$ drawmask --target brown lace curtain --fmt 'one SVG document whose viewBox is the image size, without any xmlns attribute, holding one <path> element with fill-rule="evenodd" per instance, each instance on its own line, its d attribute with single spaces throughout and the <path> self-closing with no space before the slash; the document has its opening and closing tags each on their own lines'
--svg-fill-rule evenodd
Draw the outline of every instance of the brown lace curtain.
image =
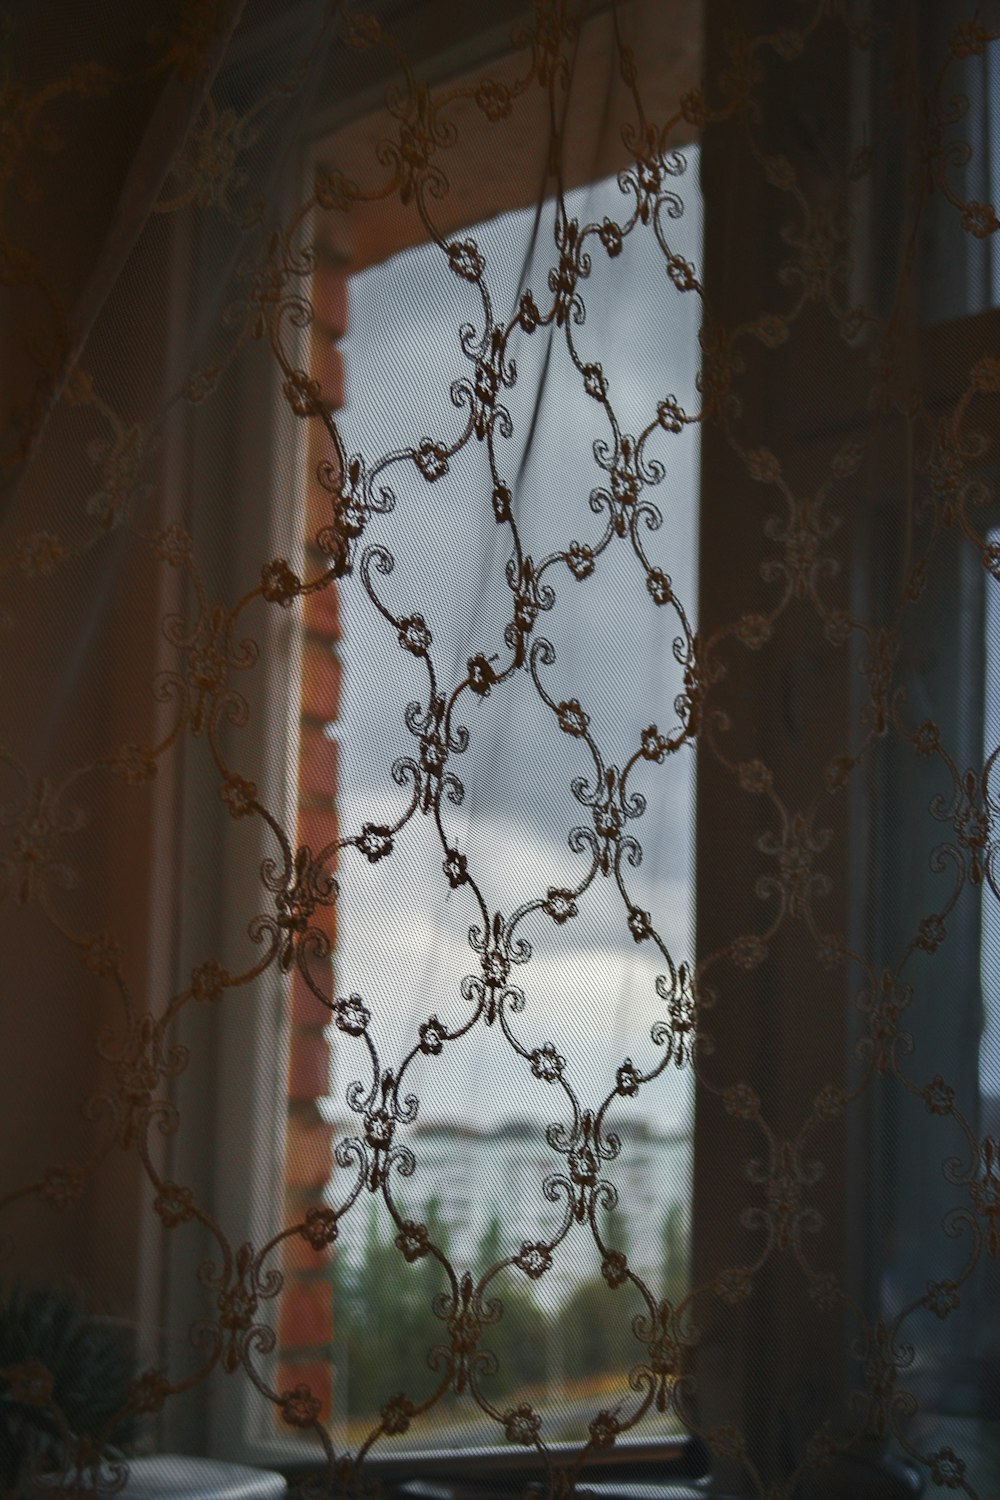
<svg viewBox="0 0 1000 1500">
<path fill-rule="evenodd" d="M 13 1494 L 110 1492 L 172 1474 L 176 1493 L 209 1493 L 219 1459 L 282 1473 L 305 1494 L 363 1494 L 374 1481 L 569 1496 L 588 1484 L 657 1483 L 757 1498 L 1000 1492 L 1000 995 L 996 916 L 999 323 L 993 169 L 1000 11 L 880 0 L 534 0 L 131 6 L 111 1 L 79 11 L 44 3 L 4 17 L 0 138 L 3 458 L 0 800 L 4 1117 L 0 1146 L 0 1486 Z"/>
</svg>

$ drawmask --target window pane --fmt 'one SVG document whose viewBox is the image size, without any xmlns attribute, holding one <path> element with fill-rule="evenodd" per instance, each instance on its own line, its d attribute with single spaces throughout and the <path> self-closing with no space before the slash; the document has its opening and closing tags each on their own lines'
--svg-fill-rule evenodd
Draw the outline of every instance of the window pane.
<svg viewBox="0 0 1000 1500">
<path fill-rule="evenodd" d="M 597 1406 L 636 1406 L 627 1375 L 646 1355 L 631 1326 L 653 1300 L 678 1299 L 687 1279 L 692 1087 L 667 1031 L 692 958 L 694 758 L 679 729 L 685 653 L 696 620 L 698 429 L 679 414 L 695 411 L 700 300 L 682 287 L 701 255 L 696 153 L 689 153 L 670 230 L 676 282 L 652 231 L 589 236 L 590 271 L 577 288 L 584 315 L 559 326 L 512 329 L 505 355 L 509 381 L 484 394 L 496 416 L 491 438 L 467 433 L 471 410 L 481 410 L 489 324 L 508 329 L 527 290 L 547 307 L 566 229 L 552 203 L 477 226 L 460 237 L 483 266 L 480 282 L 457 275 L 439 245 L 420 246 L 350 279 L 343 436 L 370 469 L 395 452 L 375 482 L 385 509 L 369 518 L 353 574 L 341 583 L 342 633 L 339 804 L 342 838 L 382 829 L 341 854 L 335 995 L 357 995 L 370 1017 L 364 1037 L 336 1031 L 329 1102 L 344 1160 L 328 1191 L 340 1207 L 358 1174 L 347 1140 L 363 1134 L 386 1068 L 395 1075 L 416 1046 L 399 1093 L 417 1100 L 409 1119 L 394 1121 L 393 1145 L 413 1154 L 392 1164 L 384 1191 L 362 1191 L 342 1221 L 334 1263 L 334 1424 L 355 1444 L 402 1385 L 412 1403 L 432 1401 L 442 1378 L 431 1351 L 452 1338 L 432 1303 L 449 1285 L 443 1261 L 477 1281 L 508 1260 L 483 1288 L 504 1310 L 478 1341 L 497 1358 L 472 1372 L 484 1399 L 503 1414 L 529 1405 L 551 1440 L 583 1436 Z M 504 1430 L 453 1392 L 439 1398 L 396 1441 L 420 1447 L 496 1444 Z M 512 659 L 518 592 L 527 600 L 524 662 L 484 695 L 467 686 L 455 700 L 440 810 L 426 802 L 443 736 L 433 697 L 449 703 L 479 657 L 500 674 Z M 613 180 L 565 195 L 566 216 L 581 226 L 625 223 L 637 199 Z M 600 1110 L 598 1177 L 611 1185 L 590 1222 L 573 1219 L 569 1192 L 593 1142 L 581 1119 Z M 506 971 L 493 989 L 483 932 Z M 418 1254 L 426 1234 L 443 1258 Z M 424 1226 L 407 1239 L 399 1221 Z"/>
</svg>

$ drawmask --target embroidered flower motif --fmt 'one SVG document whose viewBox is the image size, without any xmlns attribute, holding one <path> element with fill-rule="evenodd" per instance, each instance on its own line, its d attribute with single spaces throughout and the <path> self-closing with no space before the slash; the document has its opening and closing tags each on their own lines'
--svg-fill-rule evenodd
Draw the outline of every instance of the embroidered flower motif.
<svg viewBox="0 0 1000 1500">
<path fill-rule="evenodd" d="M 646 579 L 646 587 L 656 606 L 663 606 L 673 601 L 672 583 L 670 577 L 659 569 L 653 568 L 648 573 Z"/>
<path fill-rule="evenodd" d="M 585 392 L 594 399 L 603 401 L 607 395 L 607 382 L 600 364 L 587 364 L 583 371 Z"/>
<path fill-rule="evenodd" d="M 608 1286 L 613 1290 L 624 1284 L 628 1279 L 628 1271 L 627 1258 L 621 1251 L 611 1250 L 605 1253 L 602 1259 L 601 1273 Z"/>
<path fill-rule="evenodd" d="M 141 1414 L 155 1414 L 159 1412 L 171 1390 L 170 1382 L 161 1370 L 152 1368 L 143 1372 L 134 1379 L 129 1389 L 129 1405 L 132 1410 Z"/>
<path fill-rule="evenodd" d="M 220 787 L 220 797 L 226 804 L 233 819 L 239 819 L 251 815 L 255 810 L 254 806 L 257 796 L 257 787 L 253 782 L 237 774 L 232 774 Z"/>
<path fill-rule="evenodd" d="M 339 1231 L 336 1213 L 326 1206 L 312 1206 L 306 1212 L 304 1221 L 299 1230 L 300 1235 L 317 1252 L 329 1247 L 337 1239 Z"/>
<path fill-rule="evenodd" d="M 729 1087 L 722 1093 L 722 1102 L 726 1113 L 735 1118 L 750 1119 L 758 1113 L 761 1101 L 757 1093 L 747 1084 L 737 1084 Z"/>
<path fill-rule="evenodd" d="M 929 1112 L 938 1115 L 946 1115 L 952 1112 L 954 1097 L 954 1089 L 938 1075 L 921 1091 L 921 1095 Z"/>
<path fill-rule="evenodd" d="M 680 103 L 681 114 L 686 123 L 699 127 L 707 122 L 708 114 L 704 98 L 701 89 L 692 89 L 681 96 Z"/>
<path fill-rule="evenodd" d="M 419 1043 L 421 1052 L 427 1055 L 438 1055 L 442 1051 L 446 1035 L 445 1027 L 438 1020 L 437 1015 L 432 1015 L 427 1022 L 421 1024 L 419 1028 Z"/>
<path fill-rule="evenodd" d="M 442 867 L 450 884 L 454 889 L 468 881 L 468 873 L 467 860 L 465 855 L 456 850 L 449 850 Z"/>
<path fill-rule="evenodd" d="M 595 565 L 594 553 L 590 547 L 572 540 L 566 559 L 568 568 L 579 581 L 593 573 Z"/>
<path fill-rule="evenodd" d="M 289 566 L 285 558 L 279 557 L 261 567 L 261 586 L 263 597 L 269 602 L 276 603 L 283 607 L 288 607 L 301 590 L 301 581 Z"/>
<path fill-rule="evenodd" d="M 742 789 L 751 793 L 762 794 L 769 792 L 773 786 L 773 775 L 763 762 L 758 759 L 740 763 L 737 769 L 739 783 Z"/>
<path fill-rule="evenodd" d="M 934 914 L 920 920 L 916 945 L 923 950 L 929 953 L 934 953 L 945 939 L 947 931 L 944 921 L 939 915 Z"/>
<path fill-rule="evenodd" d="M 843 938 L 834 934 L 822 934 L 818 941 L 816 952 L 817 961 L 827 970 L 832 971 L 841 966 L 844 961 L 846 951 Z"/>
<path fill-rule="evenodd" d="M 420 753 L 421 766 L 430 778 L 441 777 L 447 757 L 445 746 L 442 740 L 436 734 L 432 733 L 421 738 Z"/>
<path fill-rule="evenodd" d="M 214 959 L 209 959 L 192 969 L 190 982 L 193 998 L 199 1002 L 214 1002 L 220 1000 L 230 978 L 226 970 Z"/>
<path fill-rule="evenodd" d="M 747 469 L 752 478 L 759 482 L 768 483 L 776 481 L 781 475 L 781 466 L 776 456 L 769 449 L 761 448 L 747 453 L 745 461 Z"/>
<path fill-rule="evenodd" d="M 504 953 L 497 948 L 487 948 L 482 955 L 481 962 L 485 983 L 492 989 L 500 988 L 506 983 L 509 973 L 509 962 Z"/>
<path fill-rule="evenodd" d="M 749 1271 L 742 1267 L 731 1267 L 723 1270 L 716 1279 L 712 1290 L 729 1305 L 735 1306 L 746 1300 L 752 1289 L 752 1277 Z"/>
<path fill-rule="evenodd" d="M 527 594 L 519 594 L 516 599 L 514 610 L 514 621 L 518 630 L 523 633 L 529 632 L 532 628 L 538 612 L 538 606 L 532 597 Z"/>
<path fill-rule="evenodd" d="M 383 1428 L 387 1435 L 399 1435 L 408 1431 L 415 1409 L 413 1402 L 406 1397 L 404 1393 L 400 1392 L 391 1396 L 381 1409 L 380 1415 Z"/>
<path fill-rule="evenodd" d="M 841 1117 L 846 1107 L 848 1095 L 843 1088 L 833 1085 L 826 1085 L 819 1092 L 814 1101 L 814 1110 L 818 1117 L 825 1120 L 830 1120 Z"/>
<path fill-rule="evenodd" d="M 319 1416 L 322 1404 L 319 1398 L 313 1395 L 310 1387 L 306 1384 L 299 1384 L 293 1388 L 282 1392 L 280 1406 L 282 1418 L 287 1424 L 298 1427 L 310 1426 Z"/>
<path fill-rule="evenodd" d="M 94 934 L 84 948 L 84 960 L 89 971 L 100 977 L 106 977 L 118 973 L 123 957 L 123 952 L 116 939 L 109 933 Z"/>
<path fill-rule="evenodd" d="M 450 267 L 457 275 L 471 282 L 479 282 L 484 268 L 484 261 L 474 241 L 469 240 L 451 242 L 446 248 Z"/>
<path fill-rule="evenodd" d="M 648 198 L 654 198 L 659 190 L 662 174 L 662 166 L 658 160 L 650 158 L 640 158 L 637 163 L 636 172 L 639 187 L 643 195 Z M 644 222 L 648 222 L 648 207 L 643 216 Z M 668 269 L 670 263 L 668 259 Z"/>
<path fill-rule="evenodd" d="M 680 292 L 687 292 L 698 289 L 699 285 L 693 265 L 681 257 L 675 255 L 669 257 L 667 261 L 667 273 L 674 285 Z"/>
<path fill-rule="evenodd" d="M 639 484 L 638 477 L 628 466 L 618 465 L 611 471 L 610 482 L 612 496 L 622 510 L 634 507 L 639 494 Z M 623 456 L 627 462 L 628 454 L 627 449 Z M 628 440 L 623 440 L 624 449 Z M 619 529 L 619 535 L 624 533 Z"/>
<path fill-rule="evenodd" d="M 366 824 L 357 840 L 357 846 L 370 863 L 375 863 L 392 853 L 394 841 L 389 829 L 382 825 Z"/>
<path fill-rule="evenodd" d="M 736 637 L 750 649 L 756 650 L 761 648 L 771 638 L 772 630 L 771 622 L 764 616 L 759 614 L 745 614 L 736 625 Z"/>
<path fill-rule="evenodd" d="M 422 1223 L 404 1220 L 394 1242 L 408 1263 L 413 1263 L 427 1255 L 429 1251 L 429 1237 L 427 1227 Z"/>
<path fill-rule="evenodd" d="M 653 933 L 649 912 L 644 911 L 636 907 L 632 907 L 629 911 L 627 921 L 629 930 L 633 938 L 637 943 L 649 939 Z"/>
<path fill-rule="evenodd" d="M 194 1215 L 194 1196 L 189 1188 L 173 1182 L 164 1180 L 155 1196 L 153 1206 L 166 1228 L 171 1229 L 189 1221 Z"/>
<path fill-rule="evenodd" d="M 383 1105 L 376 1109 L 366 1112 L 364 1116 L 364 1127 L 366 1139 L 372 1148 L 377 1151 L 386 1151 L 391 1144 L 394 1133 L 394 1121 L 388 1110 Z"/>
<path fill-rule="evenodd" d="M 319 414 L 323 409 L 321 398 L 321 390 L 319 381 L 300 370 L 292 370 L 283 384 L 283 392 L 296 416 L 304 418 Z"/>
<path fill-rule="evenodd" d="M 513 1262 L 523 1273 L 533 1280 L 538 1280 L 552 1265 L 552 1256 L 547 1246 L 539 1242 L 523 1242 L 520 1249 Z"/>
<path fill-rule="evenodd" d="M 967 21 L 959 24 L 952 35 L 951 42 L 952 51 L 955 56 L 962 59 L 982 54 L 989 39 L 989 32 L 977 22 Z"/>
<path fill-rule="evenodd" d="M 508 1441 L 526 1446 L 530 1446 L 537 1440 L 542 1420 L 527 1403 L 521 1403 L 515 1408 L 507 1410 L 503 1416 L 504 1431 Z"/>
<path fill-rule="evenodd" d="M 587 1144 L 570 1151 L 568 1158 L 568 1165 L 571 1178 L 574 1183 L 582 1187 L 593 1187 L 597 1178 L 597 1162 L 593 1151 Z"/>
<path fill-rule="evenodd" d="M 623 234 L 619 224 L 605 217 L 597 232 L 603 246 L 610 258 L 617 257 L 621 252 L 623 245 Z"/>
<path fill-rule="evenodd" d="M 153 778 L 157 772 L 157 765 L 155 755 L 149 746 L 129 742 L 122 746 L 108 762 L 109 768 L 116 774 L 122 776 L 129 785 L 136 785 Z"/>
<path fill-rule="evenodd" d="M 475 102 L 488 119 L 495 122 L 510 115 L 512 104 L 510 90 L 505 84 L 491 79 L 483 79 L 477 87 L 475 94 Z"/>
<path fill-rule="evenodd" d="M 996 1258 L 1000 1253 L 1000 1167 L 1000 1149 L 996 1140 L 988 1134 L 983 1140 L 980 1150 L 982 1166 L 982 1175 L 970 1183 L 970 1195 L 976 1212 L 987 1221 L 987 1249 L 990 1256 Z"/>
<path fill-rule="evenodd" d="M 472 691 L 483 697 L 489 696 L 492 687 L 497 679 L 489 662 L 484 656 L 480 655 L 468 660 L 467 664 L 469 680 L 469 686 Z"/>
<path fill-rule="evenodd" d="M 733 941 L 729 950 L 733 963 L 748 972 L 754 971 L 766 958 L 769 951 L 766 944 L 757 934 L 740 934 Z"/>
<path fill-rule="evenodd" d="M 496 485 L 492 493 L 492 499 L 495 516 L 498 523 L 503 523 L 509 521 L 511 517 L 511 493 L 508 487 L 504 485 Z"/>
<path fill-rule="evenodd" d="M 525 331 L 530 334 L 537 329 L 541 321 L 541 314 L 531 292 L 526 290 L 521 296 L 519 304 L 518 319 Z"/>
<path fill-rule="evenodd" d="M 370 1019 L 370 1011 L 364 1004 L 359 994 L 353 993 L 346 998 L 341 998 L 336 1001 L 334 1009 L 336 1027 L 351 1036 L 359 1036 L 363 1034 Z"/>
<path fill-rule="evenodd" d="M 932 1478 L 936 1485 L 954 1490 L 962 1487 L 966 1468 L 965 1462 L 955 1454 L 954 1450 L 949 1447 L 945 1447 L 928 1456 L 928 1462 Z"/>
<path fill-rule="evenodd" d="M 559 703 L 557 710 L 557 716 L 560 728 L 564 732 L 575 737 L 581 737 L 586 734 L 589 723 L 589 718 L 576 698 Z"/>
<path fill-rule="evenodd" d="M 619 1420 L 611 1413 L 601 1410 L 589 1425 L 589 1433 L 592 1444 L 598 1449 L 608 1449 L 613 1445 L 620 1428 Z"/>
<path fill-rule="evenodd" d="M 491 408 L 495 403 L 500 381 L 499 372 L 493 364 L 483 360 L 477 362 L 474 385 L 475 393 L 480 403 L 487 408 Z M 484 424 L 482 431 L 484 436 L 487 429 Z"/>
<path fill-rule="evenodd" d="M 176 521 L 157 534 L 154 540 L 154 549 L 158 557 L 167 562 L 170 566 L 179 567 L 190 558 L 193 551 L 193 540 L 189 533 Z"/>
<path fill-rule="evenodd" d="M 1000 221 L 992 204 L 975 201 L 969 201 L 962 209 L 961 222 L 964 229 L 976 238 L 985 239 L 1000 229 Z"/>
<path fill-rule="evenodd" d="M 608 800 L 600 802 L 594 806 L 594 822 L 597 833 L 610 844 L 616 841 L 620 835 L 623 823 L 623 815 L 621 810 L 608 796 Z M 610 852 L 605 850 L 605 859 L 602 867 L 606 874 L 610 868 Z M 629 920 L 630 931 L 632 929 L 632 916 L 630 911 Z"/>
<path fill-rule="evenodd" d="M 938 752 L 940 748 L 940 735 L 938 727 L 933 721 L 927 720 L 919 725 L 913 736 L 913 741 L 918 754 L 924 757 L 928 757 Z"/>
<path fill-rule="evenodd" d="M 957 1283 L 950 1280 L 928 1282 L 926 1297 L 928 1308 L 940 1319 L 946 1319 L 960 1304 L 960 1295 Z"/>
<path fill-rule="evenodd" d="M 432 634 L 426 623 L 422 614 L 417 613 L 402 620 L 399 627 L 398 636 L 400 645 L 418 657 L 424 657 L 432 639 Z"/>
<path fill-rule="evenodd" d="M 565 1058 L 559 1054 L 551 1043 L 546 1043 L 540 1048 L 535 1049 L 531 1055 L 531 1071 L 535 1077 L 548 1083 L 554 1083 L 561 1078 L 565 1064 Z"/>
<path fill-rule="evenodd" d="M 416 464 L 427 481 L 434 482 L 448 472 L 449 465 L 447 451 L 443 444 L 433 442 L 428 438 L 423 438 L 417 451 L 413 456 Z"/>
<path fill-rule="evenodd" d="M 632 1097 L 638 1093 L 641 1080 L 640 1075 L 630 1058 L 626 1058 L 621 1066 L 616 1071 L 616 1091 L 624 1097 Z"/>
<path fill-rule="evenodd" d="M 675 396 L 670 394 L 657 405 L 657 421 L 664 430 L 676 434 L 683 430 L 684 422 L 684 413 Z"/>
<path fill-rule="evenodd" d="M 668 741 L 659 731 L 657 725 L 653 724 L 642 731 L 640 747 L 642 756 L 646 759 L 658 763 L 662 763 L 669 748 Z"/>
<path fill-rule="evenodd" d="M 774 314 L 764 314 L 758 319 L 753 331 L 762 343 L 767 347 L 774 348 L 788 341 L 788 324 L 784 319 Z"/>
<path fill-rule="evenodd" d="M 546 900 L 543 905 L 543 910 L 560 926 L 571 918 L 577 915 L 578 909 L 570 891 L 551 887 L 547 892 Z"/>
</svg>

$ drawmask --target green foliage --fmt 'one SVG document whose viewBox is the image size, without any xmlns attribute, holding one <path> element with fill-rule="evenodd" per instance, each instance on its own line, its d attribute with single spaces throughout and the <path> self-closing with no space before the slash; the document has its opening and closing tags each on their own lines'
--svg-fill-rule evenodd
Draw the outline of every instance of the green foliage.
<svg viewBox="0 0 1000 1500">
<path fill-rule="evenodd" d="M 131 1423 L 125 1420 L 109 1431 L 109 1424 L 125 1402 L 135 1368 L 131 1338 L 126 1328 L 89 1314 L 79 1293 L 67 1286 L 33 1286 L 17 1283 L 0 1289 L 0 1493 L 15 1487 L 30 1455 L 52 1463 L 62 1462 L 60 1424 L 51 1407 L 56 1406 L 74 1436 L 94 1444 L 102 1439 L 119 1449 L 131 1440 Z M 37 1393 L 16 1372 L 26 1366 L 37 1366 L 42 1392 L 51 1379 L 51 1402 L 29 1399 Z"/>
<path fill-rule="evenodd" d="M 682 1300 L 688 1288 L 688 1273 L 687 1250 L 681 1206 L 676 1202 L 669 1208 L 664 1222 L 662 1236 L 662 1260 L 663 1296 L 675 1306 Z"/>
<path fill-rule="evenodd" d="M 433 1310 L 434 1297 L 450 1288 L 446 1273 L 436 1258 L 430 1254 L 408 1263 L 395 1243 L 394 1228 L 380 1219 L 373 1204 L 361 1253 L 353 1258 L 339 1246 L 333 1256 L 335 1407 L 349 1420 L 372 1422 L 387 1399 L 402 1388 L 416 1402 L 438 1387 L 442 1371 L 428 1368 L 428 1351 L 450 1345 L 447 1325 Z M 517 1403 L 514 1398 L 556 1378 L 574 1381 L 627 1371 L 643 1357 L 632 1329 L 632 1315 L 644 1308 L 629 1285 L 612 1288 L 598 1272 L 578 1283 L 561 1307 L 544 1306 L 535 1284 L 510 1266 L 491 1277 L 484 1290 L 485 1309 L 498 1300 L 502 1310 L 496 1321 L 485 1324 L 478 1346 L 497 1357 L 496 1373 L 478 1376 L 487 1399 L 502 1407 Z M 686 1279 L 683 1221 L 680 1206 L 673 1207 L 662 1226 L 662 1293 L 675 1301 L 682 1296 Z M 494 1213 L 482 1233 L 471 1269 L 477 1279 L 506 1257 L 501 1219 Z M 420 1215 L 430 1240 L 447 1256 L 450 1248 L 438 1198 L 430 1199 Z M 602 1237 L 610 1250 L 628 1255 L 629 1239 L 625 1216 L 613 1209 L 602 1223 Z M 451 1404 L 446 1397 L 435 1411 L 442 1418 Z"/>
<path fill-rule="evenodd" d="M 427 1367 L 427 1350 L 448 1341 L 446 1325 L 433 1313 L 433 1299 L 447 1287 L 447 1278 L 439 1262 L 431 1254 L 409 1264 L 380 1222 L 372 1205 L 361 1263 L 352 1263 L 342 1249 L 335 1250 L 330 1267 L 333 1280 L 335 1336 L 333 1351 L 336 1399 L 343 1409 L 343 1394 L 346 1390 L 346 1414 L 349 1419 L 373 1416 L 392 1394 L 404 1386 L 414 1400 L 434 1385 L 436 1376 Z M 436 1200 L 427 1204 L 424 1219 L 431 1240 L 446 1254 L 449 1247 Z"/>
</svg>

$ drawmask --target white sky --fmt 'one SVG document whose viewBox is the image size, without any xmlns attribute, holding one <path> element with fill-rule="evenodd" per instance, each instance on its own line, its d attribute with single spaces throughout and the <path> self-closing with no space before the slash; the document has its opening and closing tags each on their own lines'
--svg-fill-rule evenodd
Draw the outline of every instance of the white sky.
<svg viewBox="0 0 1000 1500">
<path fill-rule="evenodd" d="M 484 699 L 463 695 L 459 720 L 470 730 L 470 749 L 449 766 L 466 784 L 463 805 L 447 809 L 448 836 L 465 852 L 491 907 L 506 914 L 526 900 L 579 882 L 590 858 L 568 848 L 568 830 L 592 821 L 570 790 L 571 779 L 593 771 L 585 743 L 560 734 L 526 674 Z M 454 1024 L 469 1015 L 460 980 L 479 969 L 467 935 L 479 912 L 468 889 L 449 890 L 432 821 L 417 815 L 399 838 L 392 856 L 373 866 L 352 849 L 341 860 L 336 993 L 360 992 L 369 1007 L 383 1065 L 395 1066 L 431 1012 Z M 351 280 L 351 332 L 343 345 L 348 384 L 342 423 L 349 449 L 371 460 L 398 446 L 455 439 L 467 416 L 448 397 L 452 380 L 471 376 L 457 329 L 483 326 L 478 292 L 453 274 L 435 245 L 414 250 Z M 364 539 L 387 546 L 397 561 L 391 576 L 376 578 L 385 601 L 400 614 L 422 611 L 435 636 L 432 652 L 442 691 L 450 691 L 476 651 L 508 660 L 502 634 L 511 605 L 503 570 L 511 553 L 509 529 L 493 520 L 486 452 L 473 437 L 446 477 L 429 486 L 406 460 L 384 475 L 397 496 L 393 513 L 373 520 Z M 513 973 L 529 1003 L 515 1023 L 527 1046 L 556 1043 L 584 1106 L 599 1104 L 625 1055 L 647 1068 L 661 1055 L 648 1034 L 667 1009 L 653 987 L 665 965 L 652 944 L 632 941 L 614 882 L 598 879 L 566 925 L 536 913 L 519 929 L 535 946 L 534 958 Z M 561 563 L 545 575 L 558 597 L 534 628 L 557 649 L 545 679 L 554 700 L 581 699 L 607 762 L 621 765 L 648 723 L 671 731 L 682 672 L 670 650 L 678 627 L 672 610 L 655 608 L 629 544 L 616 539 L 591 578 L 579 583 Z M 537 558 L 572 541 L 597 542 L 605 521 L 588 507 L 589 492 L 608 478 L 593 459 L 593 441 L 611 436 L 604 410 L 583 392 L 560 332 L 515 336 L 516 385 L 501 396 L 515 424 L 512 439 L 498 444 L 525 551 Z M 639 230 L 614 261 L 593 241 L 593 273 L 580 287 L 588 312 L 576 342 L 584 360 L 601 360 L 623 431 L 641 432 L 666 394 L 697 411 L 698 298 L 674 290 L 650 231 Z M 417 750 L 402 713 L 409 701 L 427 702 L 425 665 L 402 650 L 355 577 L 342 586 L 341 816 L 343 833 L 395 818 L 408 797 L 391 779 L 392 762 Z M 631 788 L 647 794 L 647 812 L 628 826 L 643 846 L 643 865 L 629 877 L 634 901 L 649 912 L 677 962 L 693 957 L 693 754 L 637 767 Z M 478 1029 L 409 1075 L 424 1119 L 532 1117 L 545 1122 L 565 1115 L 560 1093 L 532 1078 L 524 1063 Z M 663 513 L 663 527 L 643 535 L 651 560 L 670 575 L 692 621 L 696 612 L 697 428 L 678 436 L 656 431 L 647 451 L 667 468 L 663 482 L 647 494 Z M 548 209 L 532 246 L 533 214 L 512 214 L 470 231 L 486 260 L 496 322 L 509 318 L 522 285 L 548 306 L 547 270 L 557 259 Z M 671 1069 L 628 1107 L 657 1128 L 687 1128 L 692 1104 L 688 1073 Z M 699 266 L 701 229 L 695 153 L 678 185 L 687 209 L 671 230 L 673 249 Z M 613 181 L 570 195 L 568 210 L 583 222 L 627 217 L 629 200 Z M 338 1034 L 332 1097 L 341 1115 L 346 1084 L 365 1073 L 364 1049 Z"/>
</svg>

